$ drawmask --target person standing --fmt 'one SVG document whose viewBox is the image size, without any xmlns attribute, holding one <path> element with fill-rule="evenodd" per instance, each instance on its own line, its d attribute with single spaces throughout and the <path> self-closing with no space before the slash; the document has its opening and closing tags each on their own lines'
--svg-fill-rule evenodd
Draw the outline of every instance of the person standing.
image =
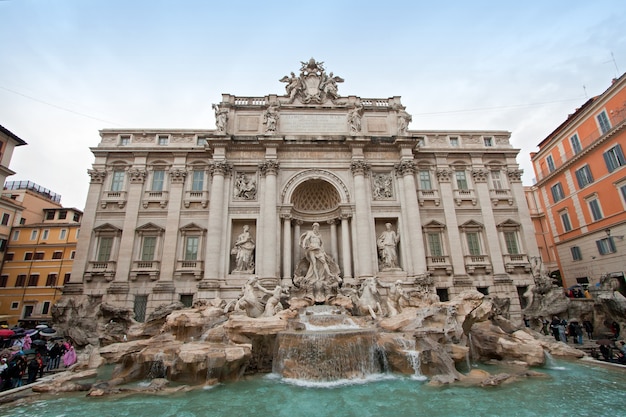
<svg viewBox="0 0 626 417">
<path fill-rule="evenodd" d="M 560 322 L 561 322 L 558 316 L 554 316 L 550 324 L 550 327 L 553 335 L 556 341 L 560 341 L 559 328 Z"/>
</svg>

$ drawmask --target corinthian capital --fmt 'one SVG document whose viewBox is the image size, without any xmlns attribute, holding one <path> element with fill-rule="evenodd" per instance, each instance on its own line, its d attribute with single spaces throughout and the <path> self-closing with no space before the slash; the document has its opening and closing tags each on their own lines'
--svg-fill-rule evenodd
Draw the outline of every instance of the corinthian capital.
<svg viewBox="0 0 626 417">
<path fill-rule="evenodd" d="M 170 179 L 172 183 L 183 183 L 187 174 L 186 170 L 177 168 L 173 168 L 175 169 L 170 170 Z"/>
<path fill-rule="evenodd" d="M 226 161 L 217 161 L 212 164 L 211 168 L 211 172 L 213 175 L 217 174 L 226 175 L 230 173 L 232 169 L 232 165 L 230 164 Z"/>
<path fill-rule="evenodd" d="M 507 172 L 508 177 L 511 182 L 519 182 L 522 180 L 523 170 L 519 169 L 508 169 Z"/>
<path fill-rule="evenodd" d="M 130 182 L 133 183 L 143 183 L 147 174 L 146 170 L 144 169 L 132 168 L 128 170 L 129 178 Z"/>
<path fill-rule="evenodd" d="M 98 170 L 88 170 L 88 174 L 90 175 L 91 179 L 91 183 L 103 183 L 104 180 L 106 176 L 106 171 Z"/>
<path fill-rule="evenodd" d="M 477 182 L 486 182 L 488 178 L 488 171 L 484 169 L 475 169 L 473 170 L 472 171 L 472 176 L 474 181 Z"/>
<path fill-rule="evenodd" d="M 442 168 L 437 170 L 436 173 L 437 178 L 440 183 L 443 182 L 450 182 L 451 180 L 451 176 L 452 172 L 451 170 L 446 168 Z"/>
<path fill-rule="evenodd" d="M 401 161 L 400 163 L 394 165 L 394 168 L 399 175 L 410 175 L 414 174 L 416 170 L 416 166 L 413 160 L 405 160 L 405 161 Z"/>
<path fill-rule="evenodd" d="M 279 164 L 277 161 L 273 160 L 267 160 L 258 165 L 260 171 L 262 175 L 274 174 L 275 176 L 277 173 L 279 168 Z"/>
<path fill-rule="evenodd" d="M 361 174 L 364 175 L 365 173 L 369 171 L 370 167 L 365 161 L 361 160 L 353 160 L 351 163 L 351 168 L 350 166 L 353 175 Z"/>
</svg>

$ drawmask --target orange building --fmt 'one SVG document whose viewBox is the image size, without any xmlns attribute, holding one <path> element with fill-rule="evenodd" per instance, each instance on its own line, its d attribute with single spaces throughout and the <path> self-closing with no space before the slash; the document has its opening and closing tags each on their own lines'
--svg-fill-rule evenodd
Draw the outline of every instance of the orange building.
<svg viewBox="0 0 626 417">
<path fill-rule="evenodd" d="M 540 143 L 538 152 L 530 154 L 537 181 L 527 192 L 527 200 L 536 205 L 536 212 L 533 217 L 537 239 L 545 266 L 550 272 L 559 269 L 565 288 L 578 283 L 594 285 L 599 282 L 601 276 L 608 275 L 618 278 L 625 291 L 624 272 L 626 268 L 626 243 L 624 239 L 626 230 L 626 74 L 613 81 L 611 86 L 603 93 L 587 101 Z"/>
<path fill-rule="evenodd" d="M 62 287 L 69 279 L 73 263 L 82 215 L 82 210 L 53 207 L 43 209 L 43 219 L 41 223 L 13 226 L 0 276 L 0 315 L 7 316 L 9 324 L 16 324 L 18 320 L 43 322 L 51 320 L 51 308 L 61 295 Z"/>
</svg>

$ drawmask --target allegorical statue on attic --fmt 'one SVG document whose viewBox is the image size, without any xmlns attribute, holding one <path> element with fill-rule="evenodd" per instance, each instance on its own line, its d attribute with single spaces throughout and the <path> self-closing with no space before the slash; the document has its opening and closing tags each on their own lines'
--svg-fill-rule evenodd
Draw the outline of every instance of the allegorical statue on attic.
<svg viewBox="0 0 626 417">
<path fill-rule="evenodd" d="M 304 104 L 314 103 L 320 104 L 330 100 L 334 103 L 339 96 L 338 92 L 337 83 L 345 82 L 343 78 L 336 76 L 331 72 L 327 75 L 323 66 L 323 62 L 318 62 L 312 57 L 308 62 L 301 62 L 300 76 L 296 76 L 292 71 L 290 75 L 283 76 L 279 81 L 286 83 L 286 95 L 288 98 L 287 103 L 293 103 L 297 98 Z"/>
</svg>

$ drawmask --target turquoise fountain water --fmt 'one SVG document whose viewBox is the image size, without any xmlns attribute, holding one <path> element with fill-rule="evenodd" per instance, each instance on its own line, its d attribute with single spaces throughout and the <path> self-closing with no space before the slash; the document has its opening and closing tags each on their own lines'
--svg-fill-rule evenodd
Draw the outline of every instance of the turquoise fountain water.
<svg viewBox="0 0 626 417">
<path fill-rule="evenodd" d="M 343 383 L 337 381 L 327 384 L 291 383 L 274 374 L 254 377 L 234 383 L 221 384 L 209 389 L 200 389 L 185 393 L 169 395 L 134 395 L 126 397 L 88 398 L 83 393 L 43 398 L 30 403 L 0 405 L 0 416 L 57 417 L 108 416 L 115 417 L 166 416 L 187 417 L 198 416 L 223 417 L 244 416 L 248 417 L 351 416 L 367 417 L 430 416 L 614 416 L 624 415 L 626 400 L 626 369 L 617 371 L 580 363 L 558 361 L 550 368 L 538 369 L 547 374 L 548 378 L 534 378 L 498 387 L 483 388 L 454 386 L 430 387 L 423 382 L 410 377 L 380 374 L 359 382 Z"/>
</svg>

